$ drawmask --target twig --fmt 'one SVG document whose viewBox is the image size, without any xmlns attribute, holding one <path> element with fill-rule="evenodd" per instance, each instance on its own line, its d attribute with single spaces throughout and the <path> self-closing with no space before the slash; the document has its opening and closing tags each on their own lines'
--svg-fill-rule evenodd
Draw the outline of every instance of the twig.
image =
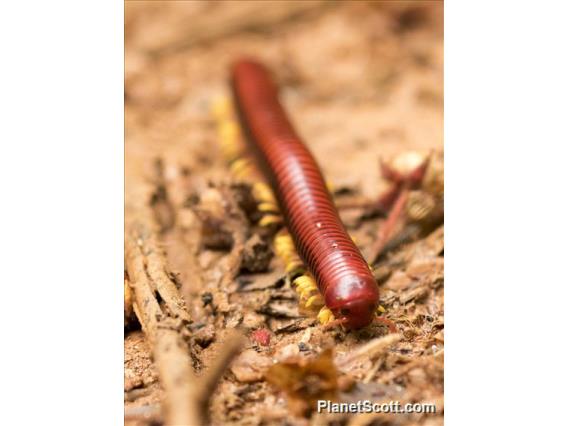
<svg viewBox="0 0 568 426">
<path fill-rule="evenodd" d="M 151 187 L 137 186 L 136 197 L 128 197 L 126 204 L 125 262 L 131 288 L 134 296 L 134 310 L 151 345 L 161 384 L 165 391 L 164 406 L 165 423 L 169 425 L 208 425 L 208 401 L 231 359 L 238 353 L 242 343 L 242 336 L 233 335 L 228 340 L 219 357 L 202 382 L 198 382 L 193 372 L 189 348 L 185 337 L 189 331 L 187 324 L 191 321 L 184 302 L 168 269 L 166 257 L 158 242 L 159 228 L 151 207 Z"/>
<path fill-rule="evenodd" d="M 235 331 L 229 336 L 213 364 L 202 377 L 200 383 L 200 389 L 197 396 L 198 404 L 207 424 L 209 423 L 208 412 L 208 402 L 215 390 L 218 384 L 232 360 L 238 355 L 244 343 L 244 336 L 239 332 Z"/>
<path fill-rule="evenodd" d="M 378 371 L 382 366 L 384 363 L 384 358 L 383 360 L 382 358 L 377 361 L 376 361 L 374 366 L 371 369 L 366 375 L 363 380 L 363 383 L 369 383 L 374 377 Z"/>
<path fill-rule="evenodd" d="M 396 368 L 383 375 L 379 380 L 379 383 L 386 384 L 390 382 L 400 376 L 407 373 L 415 368 L 425 365 L 435 360 L 443 359 L 444 350 L 442 348 L 441 350 L 432 355 L 417 358 L 411 361 L 406 364 Z"/>
<path fill-rule="evenodd" d="M 126 408 L 124 412 L 124 416 L 125 420 L 136 420 L 142 418 L 146 420 L 152 420 L 157 419 L 160 415 L 160 408 L 159 404 L 152 404 L 148 405 L 140 406 Z"/>
<path fill-rule="evenodd" d="M 144 243 L 153 237 L 151 232 L 139 233 L 143 230 L 148 231 L 148 225 L 152 223 L 143 220 L 147 215 L 142 214 L 142 221 L 130 223 L 125 241 L 126 247 L 126 265 L 134 295 L 134 310 L 153 349 L 153 355 L 157 368 L 161 383 L 165 391 L 164 412 L 166 423 L 172 425 L 187 424 L 198 425 L 203 424 L 199 412 L 196 408 L 195 384 L 188 347 L 182 335 L 182 324 L 179 318 L 189 320 L 189 315 L 184 311 L 180 314 L 182 307 L 177 305 L 178 295 L 173 294 L 172 285 L 177 293 L 174 282 L 166 283 L 163 275 L 155 272 L 165 267 L 165 264 L 151 265 L 161 257 L 148 257 L 148 247 Z M 163 310 L 155 295 L 155 290 L 161 294 L 164 302 L 168 309 Z M 149 274 L 150 269 L 155 274 Z M 175 311 L 177 316 L 171 316 Z M 151 268 L 146 268 L 149 263 Z"/>
<path fill-rule="evenodd" d="M 188 346 L 184 337 L 189 331 L 186 325 L 191 321 L 184 303 L 168 270 L 166 259 L 158 241 L 159 229 L 155 214 L 151 207 L 154 188 L 149 183 L 132 182 L 126 187 L 131 190 L 125 196 L 125 263 L 134 297 L 134 310 L 140 322 L 151 347 L 161 384 L 165 392 L 164 403 L 164 415 L 165 423 L 171 425 L 187 424 L 198 425 L 202 424 L 202 419 L 196 407 L 195 391 L 196 385 Z"/>
<path fill-rule="evenodd" d="M 183 265 L 182 277 L 191 279 L 182 279 L 180 291 L 183 297 L 187 300 L 194 294 L 196 289 L 201 289 L 204 287 L 203 282 L 203 271 L 198 259 L 198 254 L 202 244 L 202 224 L 194 210 L 186 205 L 189 193 L 188 188 L 192 186 L 191 176 L 183 175 L 179 172 L 175 175 L 168 178 L 164 177 L 164 172 L 162 171 L 161 178 L 166 192 L 166 196 L 175 216 L 176 225 L 172 230 L 170 237 L 176 242 L 176 246 L 179 246 L 178 254 Z"/>
<path fill-rule="evenodd" d="M 402 339 L 401 334 L 390 334 L 383 337 L 375 339 L 359 347 L 352 351 L 344 358 L 338 361 L 339 368 L 344 368 L 358 359 L 358 358 L 363 357 L 370 359 L 376 358 L 380 354 L 388 348 Z"/>
<path fill-rule="evenodd" d="M 409 192 L 405 187 L 400 193 L 391 210 L 385 222 L 382 226 L 379 236 L 372 249 L 371 263 L 375 263 L 378 259 L 389 240 L 394 232 L 396 223 L 400 218 L 409 195 Z"/>
<path fill-rule="evenodd" d="M 337 199 L 334 201 L 335 205 L 338 210 L 361 209 L 368 210 L 375 209 L 383 213 L 384 213 L 382 208 L 379 204 L 377 200 L 371 200 L 365 197 L 360 197 L 356 198 L 342 199 Z"/>
<path fill-rule="evenodd" d="M 236 290 L 234 283 L 234 279 L 240 270 L 248 231 L 247 221 L 243 213 L 235 199 L 233 194 L 229 188 L 224 187 L 220 189 L 226 201 L 227 226 L 231 233 L 233 241 L 233 246 L 228 256 L 228 260 L 225 272 L 220 279 L 217 288 L 222 289 Z"/>
<path fill-rule="evenodd" d="M 162 250 L 158 247 L 154 238 L 147 238 L 143 243 L 143 253 L 145 252 L 147 261 L 145 265 L 147 273 L 150 279 L 155 285 L 157 291 L 164 301 L 167 307 L 173 315 L 183 320 L 189 321 L 189 315 L 186 310 L 184 301 L 179 292 L 174 281 L 172 280 L 171 275 L 166 268 L 167 263 Z"/>
</svg>

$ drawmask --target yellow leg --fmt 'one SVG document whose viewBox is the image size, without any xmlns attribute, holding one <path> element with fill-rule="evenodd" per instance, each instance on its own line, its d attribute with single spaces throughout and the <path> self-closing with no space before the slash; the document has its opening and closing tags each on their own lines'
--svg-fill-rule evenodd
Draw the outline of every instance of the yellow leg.
<svg viewBox="0 0 568 426">
<path fill-rule="evenodd" d="M 241 135 L 239 126 L 237 122 L 231 119 L 221 121 L 218 125 L 218 129 L 219 135 L 221 140 L 225 142 L 234 142 L 238 141 Z"/>
<path fill-rule="evenodd" d="M 296 286 L 297 287 L 303 291 L 313 290 L 317 290 L 317 285 L 315 281 L 311 276 L 307 275 L 303 275 L 301 276 L 296 278 L 293 282 Z"/>
<path fill-rule="evenodd" d="M 291 274 L 296 272 L 300 272 L 304 270 L 304 265 L 302 261 L 296 256 L 297 257 L 293 259 L 286 264 L 285 270 L 287 274 Z"/>
<path fill-rule="evenodd" d="M 244 148 L 240 139 L 233 140 L 227 139 L 222 139 L 220 136 L 220 145 L 221 151 L 227 162 L 231 163 L 244 155 Z"/>
<path fill-rule="evenodd" d="M 266 183 L 262 182 L 257 182 L 253 184 L 252 192 L 254 197 L 259 203 L 264 202 L 270 202 L 274 204 L 278 204 L 271 189 Z"/>
<path fill-rule="evenodd" d="M 230 166 L 232 173 L 236 174 L 245 169 L 250 165 L 250 160 L 245 158 L 240 158 L 232 163 Z"/>
<path fill-rule="evenodd" d="M 243 153 L 241 149 L 237 146 L 226 146 L 228 147 L 221 146 L 221 152 L 226 161 L 229 163 L 233 162 L 243 155 Z"/>
<path fill-rule="evenodd" d="M 258 210 L 262 212 L 273 212 L 278 213 L 279 211 L 278 206 L 275 204 L 271 202 L 262 202 L 258 204 Z"/>
<path fill-rule="evenodd" d="M 325 307 L 321 308 L 317 316 L 318 321 L 323 325 L 335 320 L 335 318 L 333 314 L 330 309 L 324 306 Z"/>
<path fill-rule="evenodd" d="M 290 236 L 287 232 L 281 232 L 275 236 L 274 241 L 275 251 L 277 255 L 281 258 L 287 263 L 292 260 L 294 260 L 297 256 L 292 238 Z"/>
<path fill-rule="evenodd" d="M 305 304 L 306 309 L 307 308 L 309 308 L 313 305 L 314 306 L 321 306 L 324 304 L 323 299 L 320 294 L 316 294 L 308 298 L 308 299 Z"/>
<path fill-rule="evenodd" d="M 259 226 L 263 227 L 267 227 L 271 225 L 277 224 L 279 225 L 283 223 L 283 220 L 281 216 L 277 215 L 272 215 L 271 214 L 263 216 L 259 222 Z"/>
<path fill-rule="evenodd" d="M 227 96 L 220 96 L 214 100 L 211 106 L 211 111 L 213 116 L 218 120 L 220 120 L 229 116 L 232 114 L 232 106 L 230 98 Z"/>
<path fill-rule="evenodd" d="M 325 181 L 326 186 L 328 190 L 332 195 L 335 189 L 335 188 L 332 182 L 330 181 Z"/>
<path fill-rule="evenodd" d="M 236 160 L 243 154 L 244 150 L 241 138 L 241 134 L 239 124 L 234 118 L 230 99 L 226 96 L 220 98 L 213 103 L 212 108 L 212 113 L 215 119 L 218 131 L 219 143 L 224 157 L 230 162 Z"/>
<path fill-rule="evenodd" d="M 324 303 L 322 298 L 317 287 L 315 280 L 309 274 L 304 274 L 294 279 L 293 283 L 294 283 L 296 291 L 300 297 L 300 301 L 304 306 L 306 308 L 317 307 L 321 307 Z"/>
</svg>

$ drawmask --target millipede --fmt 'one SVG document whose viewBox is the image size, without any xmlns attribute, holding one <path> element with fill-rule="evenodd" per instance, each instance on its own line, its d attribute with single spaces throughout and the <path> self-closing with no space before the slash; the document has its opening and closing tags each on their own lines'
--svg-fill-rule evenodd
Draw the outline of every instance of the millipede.
<svg viewBox="0 0 568 426">
<path fill-rule="evenodd" d="M 253 59 L 241 59 L 234 63 L 231 72 L 231 85 L 233 101 L 240 128 L 248 144 L 248 148 L 272 192 L 263 184 L 255 185 L 255 190 L 260 193 L 259 209 L 269 213 L 264 219 L 264 224 L 277 222 L 279 217 L 274 211 L 281 212 L 282 219 L 289 233 L 278 233 L 275 239 L 276 251 L 281 251 L 289 270 L 304 264 L 308 274 L 295 277 L 294 282 L 299 292 L 307 296 L 306 305 L 316 304 L 319 297 L 324 305 L 318 317 L 322 323 L 340 324 L 349 329 L 362 328 L 372 323 L 379 308 L 379 289 L 370 267 L 344 227 L 319 167 L 314 157 L 296 132 L 279 100 L 277 88 L 267 68 Z M 226 150 L 234 172 L 241 173 L 250 165 L 250 159 L 239 158 L 239 151 L 231 141 L 224 140 Z M 228 133 L 235 124 L 228 124 L 220 130 Z"/>
</svg>

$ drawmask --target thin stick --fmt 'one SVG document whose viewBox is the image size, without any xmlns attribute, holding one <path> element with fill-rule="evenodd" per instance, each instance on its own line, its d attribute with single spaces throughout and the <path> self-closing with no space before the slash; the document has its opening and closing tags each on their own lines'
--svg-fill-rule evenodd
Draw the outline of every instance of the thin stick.
<svg viewBox="0 0 568 426">
<path fill-rule="evenodd" d="M 166 425 L 193 425 L 198 426 L 208 424 L 208 402 L 229 363 L 238 352 L 242 344 L 242 336 L 236 334 L 229 337 L 217 360 L 201 382 L 197 381 L 193 371 L 189 348 L 185 336 L 190 330 L 185 326 L 191 321 L 184 302 L 169 271 L 166 258 L 158 239 L 159 228 L 150 205 L 151 191 L 150 185 L 139 185 L 134 197 L 127 198 L 126 208 L 125 263 L 134 299 L 133 307 L 151 346 L 161 384 L 165 392 L 164 405 L 164 417 Z"/>
<path fill-rule="evenodd" d="M 383 364 L 384 364 L 384 360 L 382 358 L 380 359 L 379 359 L 363 379 L 363 383 L 369 383 L 374 377 Z"/>
<path fill-rule="evenodd" d="M 399 334 L 390 334 L 383 337 L 375 339 L 365 344 L 358 347 L 352 351 L 344 358 L 337 363 L 340 368 L 344 368 L 355 361 L 359 358 L 364 357 L 370 359 L 375 358 L 395 343 L 399 342 L 403 337 Z"/>
<path fill-rule="evenodd" d="M 168 311 L 175 312 L 169 308 L 164 312 L 154 294 L 154 289 L 161 286 L 157 283 L 151 284 L 151 277 L 146 267 L 149 260 L 143 253 L 145 247 L 139 244 L 141 238 L 136 238 L 136 233 L 130 233 L 126 238 L 126 267 L 130 278 L 135 300 L 134 306 L 136 314 L 151 345 L 160 380 L 165 392 L 164 413 L 166 424 L 173 425 L 185 424 L 198 425 L 204 424 L 197 408 L 196 391 L 196 386 L 191 365 L 191 360 L 186 342 L 182 336 L 180 320 L 183 316 L 189 318 L 187 313 L 181 316 L 169 316 Z M 166 295 L 171 296 L 166 285 Z"/>
<path fill-rule="evenodd" d="M 379 383 L 387 384 L 398 377 L 416 368 L 430 363 L 434 360 L 439 360 L 441 357 L 443 361 L 444 350 L 442 348 L 441 350 L 432 355 L 417 358 L 411 361 L 406 364 L 396 368 L 383 375 L 379 380 Z"/>
<path fill-rule="evenodd" d="M 373 263 L 377 261 L 383 250 L 394 232 L 395 226 L 401 216 L 409 194 L 408 189 L 404 188 L 400 193 L 391 210 L 386 220 L 382 226 L 377 240 L 374 245 L 371 258 Z"/>
<path fill-rule="evenodd" d="M 197 409 L 196 390 L 197 386 L 193 372 L 189 349 L 185 336 L 189 331 L 186 325 L 191 321 L 183 300 L 171 276 L 159 238 L 160 230 L 152 204 L 152 198 L 155 191 L 154 185 L 148 182 L 127 174 L 127 179 L 132 176 L 133 180 L 127 184 L 128 191 L 125 195 L 125 264 L 134 298 L 133 307 L 152 350 L 153 357 L 164 392 L 163 406 L 165 424 L 170 425 L 204 425 L 202 415 Z"/>
<path fill-rule="evenodd" d="M 189 170 L 189 166 L 180 166 L 176 169 L 177 173 L 166 178 L 163 169 L 158 171 L 157 179 L 162 181 L 168 201 L 168 203 L 172 208 L 175 219 L 175 226 L 172 230 L 173 238 L 179 245 L 178 256 L 183 257 L 179 262 L 183 262 L 184 270 L 181 276 L 191 277 L 191 280 L 186 279 L 182 279 L 180 291 L 181 295 L 188 301 L 195 290 L 204 288 L 203 271 L 199 263 L 198 256 L 202 243 L 202 224 L 200 220 L 193 209 L 187 208 L 186 203 L 190 192 L 189 188 L 193 188 L 196 184 L 192 180 L 192 176 L 187 174 L 182 175 L 179 170 L 183 167 Z"/>
<path fill-rule="evenodd" d="M 229 336 L 213 364 L 207 371 L 201 379 L 200 384 L 200 389 L 197 398 L 198 404 L 207 424 L 209 424 L 208 407 L 208 403 L 216 388 L 232 360 L 238 355 L 244 343 L 244 337 L 240 332 L 236 331 Z"/>
</svg>

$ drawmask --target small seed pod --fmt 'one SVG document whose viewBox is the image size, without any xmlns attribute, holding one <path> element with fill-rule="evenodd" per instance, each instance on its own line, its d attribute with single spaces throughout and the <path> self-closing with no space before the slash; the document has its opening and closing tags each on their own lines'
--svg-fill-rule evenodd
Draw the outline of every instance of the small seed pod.
<svg viewBox="0 0 568 426">
<path fill-rule="evenodd" d="M 420 222 L 430 215 L 436 207 L 436 200 L 432 195 L 424 191 L 418 190 L 410 191 L 405 209 L 405 212 L 408 219 L 413 222 Z"/>
</svg>

